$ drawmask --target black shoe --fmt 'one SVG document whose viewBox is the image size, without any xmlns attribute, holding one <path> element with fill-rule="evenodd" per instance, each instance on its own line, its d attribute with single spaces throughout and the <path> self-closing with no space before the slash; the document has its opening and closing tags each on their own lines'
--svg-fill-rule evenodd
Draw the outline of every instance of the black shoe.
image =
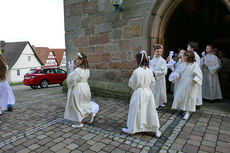
<svg viewBox="0 0 230 153">
<path fill-rule="evenodd" d="M 13 107 L 12 106 L 8 108 L 8 111 L 12 112 L 13 111 Z"/>
</svg>

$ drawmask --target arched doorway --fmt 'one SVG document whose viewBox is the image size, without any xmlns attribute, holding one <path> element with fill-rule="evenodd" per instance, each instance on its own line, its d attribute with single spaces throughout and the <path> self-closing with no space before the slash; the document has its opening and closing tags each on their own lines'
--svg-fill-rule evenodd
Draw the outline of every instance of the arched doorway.
<svg viewBox="0 0 230 153">
<path fill-rule="evenodd" d="M 230 58 L 230 1 L 228 0 L 164 0 L 160 0 L 156 3 L 152 4 L 152 9 L 146 18 L 148 29 L 144 32 L 149 39 L 149 45 L 148 43 L 149 50 L 152 50 L 152 45 L 158 43 L 163 44 L 164 48 L 164 57 L 166 58 L 170 49 L 175 51 L 179 47 L 186 49 L 187 43 L 191 40 L 199 42 L 199 46 L 200 50 L 197 52 L 200 53 L 205 49 L 205 45 L 210 44 L 210 43 L 216 45 L 217 48 L 222 50 L 226 52 L 228 57 Z M 229 90 L 227 94 L 230 94 Z M 226 81 L 230 81 L 229 79 Z"/>
<path fill-rule="evenodd" d="M 178 47 L 184 47 L 189 40 L 195 40 L 205 44 L 206 43 L 214 42 L 215 43 L 222 47 L 228 47 L 229 41 L 230 43 L 229 33 L 223 30 L 218 33 L 218 37 L 214 34 L 209 38 L 209 31 L 214 32 L 212 29 L 216 30 L 217 33 L 218 29 L 224 29 L 227 30 L 230 24 L 230 1 L 226 0 L 173 0 L 175 1 L 169 0 L 165 0 L 153 4 L 154 6 L 151 12 L 147 18 L 148 30 L 146 31 L 147 35 L 150 39 L 149 40 L 149 49 L 152 50 L 152 45 L 158 43 L 163 44 L 165 49 L 165 56 L 167 56 L 169 50 L 174 50 Z M 212 26 L 205 28 L 207 21 L 201 19 L 196 17 L 196 15 L 199 17 L 203 16 L 205 19 L 205 14 L 193 15 L 189 20 L 200 20 L 199 23 L 194 26 L 190 26 L 190 29 L 187 25 L 188 19 L 185 15 L 188 12 L 193 12 L 194 9 L 198 9 L 196 10 L 199 11 L 208 7 L 207 12 L 208 10 L 208 15 L 214 16 L 216 10 L 217 14 L 217 17 L 222 15 L 224 17 L 220 21 L 225 24 L 220 28 L 218 26 L 217 22 L 213 22 Z M 182 36 L 177 34 L 186 34 L 181 32 L 181 27 L 189 31 L 185 39 L 180 37 Z M 177 21 L 179 19 L 183 23 L 187 23 L 183 25 L 184 24 L 178 24 Z M 202 27 L 205 31 L 205 35 L 203 36 L 203 32 Z M 207 18 L 208 21 L 211 18 Z M 219 21 L 219 18 L 215 19 Z M 202 28 L 200 28 L 200 24 Z M 201 31 L 202 33 L 198 33 Z M 182 42 L 178 42 L 182 40 Z M 197 31 L 194 33 L 192 32 Z"/>
<path fill-rule="evenodd" d="M 230 13 L 225 5 L 219 0 L 183 0 L 177 7 L 173 13 L 166 26 L 164 37 L 164 43 L 166 47 L 165 50 L 177 50 L 177 48 L 182 48 L 186 49 L 188 41 L 193 40 L 199 42 L 199 47 L 198 54 L 205 50 L 205 45 L 210 44 L 214 44 L 217 48 L 225 51 L 230 53 Z"/>
</svg>

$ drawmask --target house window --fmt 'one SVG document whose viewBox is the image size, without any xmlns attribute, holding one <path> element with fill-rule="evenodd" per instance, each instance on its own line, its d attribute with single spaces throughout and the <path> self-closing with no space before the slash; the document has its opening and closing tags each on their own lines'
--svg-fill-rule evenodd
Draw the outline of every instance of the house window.
<svg viewBox="0 0 230 153">
<path fill-rule="evenodd" d="M 17 76 L 20 76 L 20 70 L 17 70 Z"/>
<path fill-rule="evenodd" d="M 31 60 L 31 56 L 28 56 L 28 62 L 32 61 Z"/>
</svg>

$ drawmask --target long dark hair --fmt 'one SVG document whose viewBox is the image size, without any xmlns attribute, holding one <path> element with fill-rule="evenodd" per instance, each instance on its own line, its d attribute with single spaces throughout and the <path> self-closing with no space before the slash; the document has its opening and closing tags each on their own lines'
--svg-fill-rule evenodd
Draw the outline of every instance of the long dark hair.
<svg viewBox="0 0 230 153">
<path fill-rule="evenodd" d="M 141 61 L 142 53 L 138 52 L 136 55 L 136 60 L 140 67 L 148 67 L 149 69 L 149 61 L 148 57 L 146 57 L 144 53 L 142 63 Z M 141 62 L 141 63 L 140 64 L 140 62 Z"/>
<path fill-rule="evenodd" d="M 7 69 L 5 60 L 1 54 L 0 55 L 0 81 L 4 81 L 6 78 Z"/>
<path fill-rule="evenodd" d="M 188 57 L 187 58 L 187 63 L 194 63 L 196 61 L 195 58 L 195 54 L 193 52 L 185 51 L 184 56 Z"/>
<path fill-rule="evenodd" d="M 81 58 L 82 62 L 79 66 L 80 68 L 85 69 L 89 69 L 88 60 L 87 56 L 85 54 L 81 53 L 80 52 L 81 57 L 78 55 L 77 55 L 80 60 Z"/>
</svg>

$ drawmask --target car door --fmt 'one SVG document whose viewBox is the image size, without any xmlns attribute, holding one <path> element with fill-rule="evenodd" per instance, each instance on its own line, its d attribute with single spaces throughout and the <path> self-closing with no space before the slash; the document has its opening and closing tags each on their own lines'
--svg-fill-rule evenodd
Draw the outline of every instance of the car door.
<svg viewBox="0 0 230 153">
<path fill-rule="evenodd" d="M 64 70 L 60 69 L 56 69 L 56 71 L 58 78 L 58 82 L 59 84 L 63 82 L 65 80 L 66 76 L 66 72 Z"/>
<path fill-rule="evenodd" d="M 56 84 L 57 82 L 56 74 L 55 69 L 48 69 L 48 73 L 47 74 L 49 83 L 52 84 Z"/>
</svg>

